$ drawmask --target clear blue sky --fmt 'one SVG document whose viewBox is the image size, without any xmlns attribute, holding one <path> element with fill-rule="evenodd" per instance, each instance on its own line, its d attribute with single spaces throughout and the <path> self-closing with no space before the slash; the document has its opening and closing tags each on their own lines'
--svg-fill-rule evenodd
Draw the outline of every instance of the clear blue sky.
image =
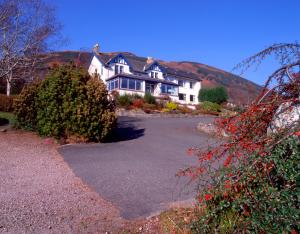
<svg viewBox="0 0 300 234">
<path fill-rule="evenodd" d="M 63 33 L 69 39 L 69 43 L 60 50 L 78 50 L 82 48 L 89 49 L 98 41 L 102 51 L 128 51 L 143 56 L 149 56 L 170 61 L 194 61 L 214 66 L 229 71 L 240 61 L 273 43 L 282 42 L 294 42 L 300 39 L 300 0 L 294 0 L 172 0 L 154 0 L 150 1 L 138 0 L 105 0 L 80 0 L 76 1 L 64 0 L 47 0 L 57 7 L 58 18 L 64 26 Z M 242 76 L 259 84 L 263 83 L 266 77 L 277 65 L 271 60 L 264 63 L 257 71 L 253 69 Z"/>
</svg>

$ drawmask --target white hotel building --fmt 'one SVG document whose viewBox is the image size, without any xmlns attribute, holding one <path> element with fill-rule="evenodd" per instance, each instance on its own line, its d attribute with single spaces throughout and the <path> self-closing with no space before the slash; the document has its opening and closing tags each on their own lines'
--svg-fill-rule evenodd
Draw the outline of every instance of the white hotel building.
<svg viewBox="0 0 300 234">
<path fill-rule="evenodd" d="M 151 57 L 145 58 L 136 56 L 130 53 L 102 53 L 98 52 L 99 47 L 97 44 L 94 49 L 94 54 L 88 70 L 90 75 L 98 73 L 110 92 L 116 90 L 121 95 L 126 93 L 131 94 L 137 93 L 143 96 L 147 91 L 156 97 L 169 96 L 172 101 L 183 104 L 198 104 L 198 94 L 201 87 L 201 81 L 195 74 L 172 68 L 152 59 Z"/>
</svg>

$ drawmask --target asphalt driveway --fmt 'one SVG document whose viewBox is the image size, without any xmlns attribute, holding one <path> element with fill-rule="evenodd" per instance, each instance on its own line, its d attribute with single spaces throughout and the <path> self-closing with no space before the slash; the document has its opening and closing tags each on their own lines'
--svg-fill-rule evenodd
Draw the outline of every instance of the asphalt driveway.
<svg viewBox="0 0 300 234">
<path fill-rule="evenodd" d="M 62 147 L 59 151 L 75 173 L 78 176 L 89 185 L 104 198 L 114 203 L 120 210 L 122 217 L 129 219 L 147 216 L 162 210 L 166 208 L 172 202 L 192 200 L 194 196 L 194 185 L 187 185 L 187 178 L 179 178 L 175 176 L 176 172 L 180 169 L 196 163 L 196 159 L 187 155 L 186 151 L 189 147 L 200 146 L 206 146 L 212 139 L 205 134 L 200 133 L 196 131 L 196 126 L 198 122 L 212 122 L 212 117 L 176 118 L 144 118 L 120 117 L 118 121 L 118 128 L 115 132 L 115 137 L 110 143 L 98 144 L 87 144 L 69 145 Z"/>
</svg>

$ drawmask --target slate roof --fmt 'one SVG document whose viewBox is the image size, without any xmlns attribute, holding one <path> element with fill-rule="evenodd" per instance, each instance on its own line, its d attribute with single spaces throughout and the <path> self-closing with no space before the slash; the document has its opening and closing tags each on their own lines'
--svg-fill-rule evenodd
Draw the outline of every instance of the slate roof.
<svg viewBox="0 0 300 234">
<path fill-rule="evenodd" d="M 126 58 L 126 59 L 131 67 L 133 73 L 139 76 L 140 75 L 146 74 L 145 69 L 149 68 L 152 64 L 156 62 L 164 69 L 164 73 L 168 76 L 171 76 L 180 79 L 187 79 L 197 81 L 201 81 L 197 75 L 191 72 L 188 72 L 170 67 L 164 64 L 164 65 L 158 62 L 160 61 L 155 61 L 151 63 L 147 63 L 147 58 L 143 57 L 140 57 L 130 53 L 126 52 L 115 52 L 111 53 L 94 53 L 97 58 L 104 64 L 108 67 L 108 62 L 118 55 L 121 55 Z"/>
</svg>

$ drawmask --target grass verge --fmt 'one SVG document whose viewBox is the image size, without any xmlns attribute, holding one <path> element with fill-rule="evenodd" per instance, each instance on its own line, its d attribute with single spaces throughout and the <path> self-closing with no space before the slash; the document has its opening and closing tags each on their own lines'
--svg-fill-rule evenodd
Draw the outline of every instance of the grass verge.
<svg viewBox="0 0 300 234">
<path fill-rule="evenodd" d="M 8 119 L 11 125 L 14 125 L 16 121 L 14 114 L 7 112 L 0 112 L 0 118 L 3 118 Z"/>
</svg>

